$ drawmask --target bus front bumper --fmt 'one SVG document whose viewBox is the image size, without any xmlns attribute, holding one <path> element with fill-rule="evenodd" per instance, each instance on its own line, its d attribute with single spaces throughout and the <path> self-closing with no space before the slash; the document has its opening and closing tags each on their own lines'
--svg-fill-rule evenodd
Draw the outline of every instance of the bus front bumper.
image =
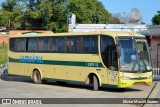
<svg viewBox="0 0 160 107">
<path fill-rule="evenodd" d="M 141 80 L 124 80 L 121 78 L 119 78 L 118 88 L 129 88 L 133 86 L 134 85 L 143 85 L 148 86 L 152 84 L 152 78 L 145 79 Z"/>
</svg>

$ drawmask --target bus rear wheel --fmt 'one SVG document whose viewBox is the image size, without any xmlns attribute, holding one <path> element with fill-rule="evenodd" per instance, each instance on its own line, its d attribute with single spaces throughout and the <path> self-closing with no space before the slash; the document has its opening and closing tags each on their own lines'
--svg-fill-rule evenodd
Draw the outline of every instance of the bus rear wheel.
<svg viewBox="0 0 160 107">
<path fill-rule="evenodd" d="M 40 72 L 38 70 L 34 70 L 33 74 L 32 75 L 33 82 L 36 84 L 41 84 L 42 83 L 41 76 Z"/>
<path fill-rule="evenodd" d="M 97 77 L 94 75 L 93 76 L 93 89 L 94 91 L 98 91 L 99 86 L 99 82 Z"/>
</svg>

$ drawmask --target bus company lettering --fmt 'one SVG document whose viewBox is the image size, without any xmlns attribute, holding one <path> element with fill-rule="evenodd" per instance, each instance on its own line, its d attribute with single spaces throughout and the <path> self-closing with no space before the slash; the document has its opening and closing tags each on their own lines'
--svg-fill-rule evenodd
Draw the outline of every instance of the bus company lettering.
<svg viewBox="0 0 160 107">
<path fill-rule="evenodd" d="M 98 67 L 98 63 L 91 62 L 87 62 L 86 65 L 86 66 L 93 67 Z"/>
<path fill-rule="evenodd" d="M 20 62 L 22 62 L 26 63 L 24 62 L 29 63 L 43 63 L 43 59 L 42 56 L 33 56 L 35 55 L 31 56 L 27 56 L 21 55 L 20 58 Z"/>
</svg>

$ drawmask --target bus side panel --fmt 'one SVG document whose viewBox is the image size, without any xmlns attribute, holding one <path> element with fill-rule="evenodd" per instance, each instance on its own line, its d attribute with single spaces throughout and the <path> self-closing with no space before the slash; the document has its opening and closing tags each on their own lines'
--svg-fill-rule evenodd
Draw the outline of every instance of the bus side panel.
<svg viewBox="0 0 160 107">
<path fill-rule="evenodd" d="M 27 76 L 32 76 L 32 73 L 34 69 L 38 69 L 40 71 L 42 80 L 43 79 L 48 79 L 70 81 L 74 81 L 85 82 L 87 78 L 90 73 L 94 73 L 98 75 L 99 79 L 99 82 L 100 80 L 102 84 L 108 84 L 108 71 L 104 68 L 102 68 L 102 63 L 101 63 L 99 55 L 91 54 L 71 54 L 47 53 L 16 53 L 9 52 L 10 59 L 9 66 L 9 73 L 12 74 Z M 25 56 L 39 56 L 43 58 L 43 63 L 40 64 L 34 63 L 25 62 L 25 63 L 20 62 L 20 58 L 22 55 Z"/>
</svg>

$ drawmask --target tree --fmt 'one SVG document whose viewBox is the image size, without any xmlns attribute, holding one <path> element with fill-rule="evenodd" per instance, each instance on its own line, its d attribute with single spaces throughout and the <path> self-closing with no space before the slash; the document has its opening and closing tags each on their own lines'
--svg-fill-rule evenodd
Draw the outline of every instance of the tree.
<svg viewBox="0 0 160 107">
<path fill-rule="evenodd" d="M 153 16 L 155 17 L 152 18 L 152 21 L 153 25 L 159 25 L 160 23 L 160 11 L 157 11 L 157 14 Z"/>
<path fill-rule="evenodd" d="M 97 0 L 70 0 L 69 3 L 68 8 L 69 14 L 75 13 L 74 14 L 76 15 L 77 23 L 86 24 L 90 24 L 95 23 L 93 24 L 107 23 L 109 19 L 109 18 L 111 15 L 104 7 L 102 3 Z"/>
<path fill-rule="evenodd" d="M 2 8 L 0 11 L 0 25 L 3 26 L 7 26 L 11 29 L 44 29 L 51 30 L 55 32 L 65 32 L 68 30 L 67 26 L 67 15 L 66 8 L 67 10 L 67 5 L 65 5 L 66 1 L 67 0 L 8 0 L 4 2 L 3 2 L 1 6 Z"/>
<path fill-rule="evenodd" d="M 42 29 L 51 30 L 54 32 L 67 32 L 68 30 L 67 16 L 72 14 L 72 13 L 76 14 L 77 18 L 77 23 L 81 23 L 90 24 L 94 23 L 95 24 L 106 23 L 108 22 L 111 15 L 104 7 L 102 3 L 97 0 L 7 0 L 2 3 L 0 13 L 0 26 L 5 26 L 11 29 L 33 29 L 31 30 L 38 29 Z"/>
<path fill-rule="evenodd" d="M 63 2 L 65 1 L 63 0 L 26 0 L 26 1 L 22 3 L 25 4 L 25 17 L 22 19 L 24 20 L 22 26 L 22 28 L 29 29 L 43 29 L 52 30 L 54 32 L 66 32 L 68 30 L 67 27 L 65 27 L 63 26 L 67 26 L 67 16 L 64 12 L 66 8 L 66 7 Z"/>
<path fill-rule="evenodd" d="M 22 11 L 21 13 L 22 7 L 19 3 L 20 0 L 6 0 L 6 2 L 3 2 L 1 6 L 2 8 L 0 11 L 0 25 L 3 26 L 9 27 L 11 29 L 15 29 L 19 27 L 20 27 L 20 22 L 22 18 Z"/>
<path fill-rule="evenodd" d="M 113 17 L 113 16 L 109 18 L 109 24 L 121 24 L 120 20 L 116 17 Z"/>
<path fill-rule="evenodd" d="M 3 2 L 2 5 L 2 9 L 10 11 L 13 11 L 15 7 L 17 4 L 18 0 L 6 0 L 6 2 Z"/>
</svg>

